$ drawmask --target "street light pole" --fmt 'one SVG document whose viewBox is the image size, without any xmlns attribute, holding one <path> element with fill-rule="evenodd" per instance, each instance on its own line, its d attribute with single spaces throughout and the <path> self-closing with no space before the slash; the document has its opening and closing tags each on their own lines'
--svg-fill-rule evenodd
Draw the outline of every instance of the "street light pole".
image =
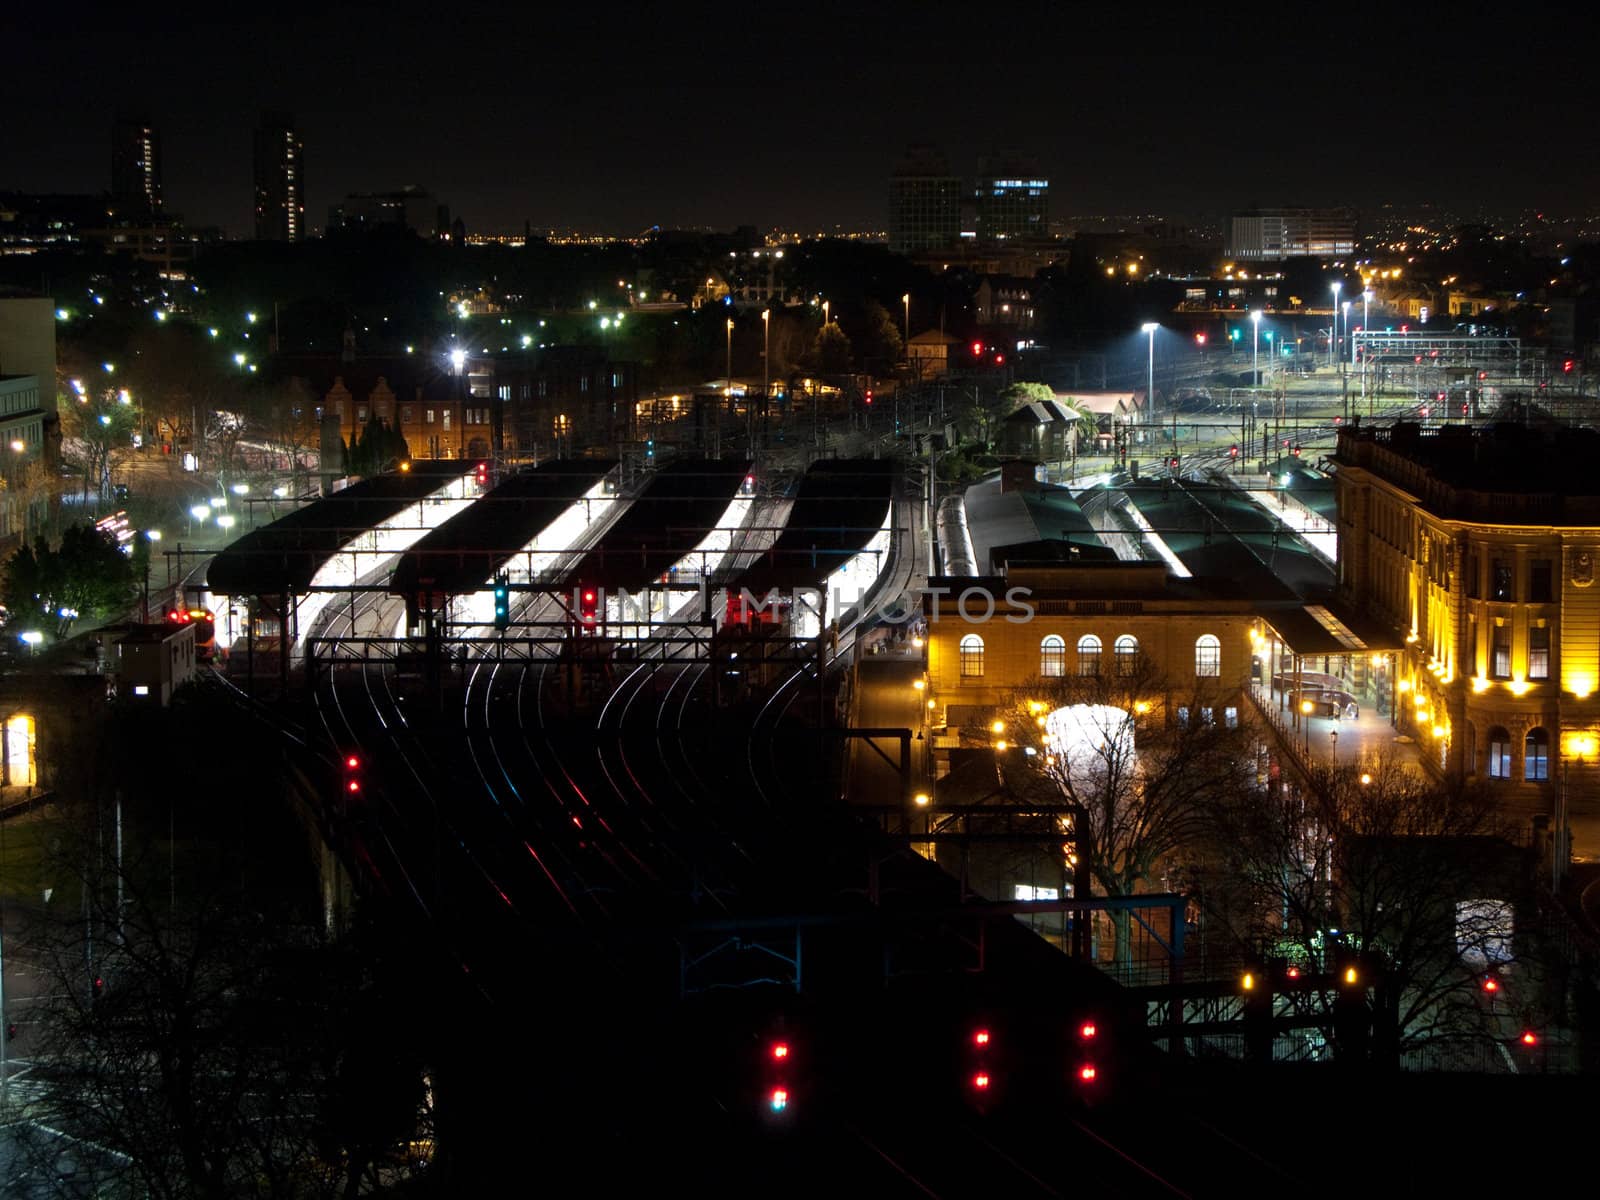
<svg viewBox="0 0 1600 1200">
<path fill-rule="evenodd" d="M 764 348 L 763 353 L 764 379 L 762 397 L 762 409 L 764 417 L 767 409 L 770 386 L 770 309 L 763 309 L 762 317 L 764 328 Z M 751 421 L 751 442 L 753 447 L 753 416 L 752 412 Z"/>
<path fill-rule="evenodd" d="M 902 295 L 902 300 L 904 307 L 904 337 L 905 353 L 909 358 L 909 312 L 910 298 L 909 292 Z"/>
<path fill-rule="evenodd" d="M 1153 355 L 1154 335 L 1159 327 L 1156 322 L 1145 322 L 1140 329 L 1147 334 L 1149 344 L 1148 353 L 1147 394 L 1147 424 L 1155 424 L 1153 376 Z M 1159 430 L 1157 430 L 1156 438 L 1159 438 Z"/>
<path fill-rule="evenodd" d="M 1331 286 L 1333 297 L 1330 337 L 1330 346 L 1329 365 L 1333 367 L 1337 358 L 1339 296 L 1342 286 L 1341 282 L 1336 281 Z"/>
<path fill-rule="evenodd" d="M 1252 388 L 1259 386 L 1259 349 L 1260 323 L 1262 314 L 1260 310 L 1252 310 L 1250 314 L 1253 330 L 1252 384 Z"/>
</svg>

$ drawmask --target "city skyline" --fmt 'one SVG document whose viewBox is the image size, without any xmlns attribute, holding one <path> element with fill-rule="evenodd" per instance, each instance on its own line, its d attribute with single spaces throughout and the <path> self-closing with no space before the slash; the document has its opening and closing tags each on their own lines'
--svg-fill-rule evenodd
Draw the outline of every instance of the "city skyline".
<svg viewBox="0 0 1600 1200">
<path fill-rule="evenodd" d="M 911 143 L 932 143 L 960 165 L 997 152 L 1027 155 L 1051 181 L 1051 212 L 1220 212 L 1263 205 L 1421 204 L 1571 210 L 1600 183 L 1594 133 L 1557 27 L 1528 14 L 1521 29 L 1496 30 L 1497 57 L 1486 63 L 1471 23 L 1350 22 L 1347 39 L 1291 46 L 1245 12 L 1225 31 L 1182 20 L 1141 32 L 1090 10 L 1030 12 L 1005 25 L 965 29 L 959 10 L 933 10 L 913 28 L 892 13 L 850 14 L 824 8 L 798 32 L 767 16 L 667 21 L 653 15 L 552 15 L 529 27 L 463 11 L 449 27 L 410 25 L 347 6 L 313 32 L 262 25 L 246 30 L 170 15 L 82 30 L 22 29 L 7 138 L 0 147 L 0 188 L 36 192 L 105 192 L 113 111 L 134 103 L 161 134 L 165 208 L 238 237 L 252 232 L 252 133 L 265 109 L 290 110 L 305 142 L 307 232 L 319 232 L 343 195 L 418 185 L 445 199 L 473 232 L 573 226 L 622 234 L 660 225 L 885 229 L 889 173 Z M 1502 102 L 1536 72 L 1540 101 L 1531 109 Z M 50 82 L 68 61 L 80 82 L 57 99 Z M 219 45 L 251 46 L 248 61 L 221 60 Z"/>
</svg>

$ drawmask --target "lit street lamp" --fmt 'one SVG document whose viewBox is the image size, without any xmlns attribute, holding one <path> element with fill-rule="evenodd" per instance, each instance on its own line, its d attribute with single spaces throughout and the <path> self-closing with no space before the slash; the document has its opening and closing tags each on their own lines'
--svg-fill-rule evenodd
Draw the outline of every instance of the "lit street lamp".
<svg viewBox="0 0 1600 1200">
<path fill-rule="evenodd" d="M 194 523 L 204 523 L 209 517 L 212 511 L 209 505 L 199 504 L 191 507 L 189 511 L 191 516 L 190 533 L 192 537 Z"/>
<path fill-rule="evenodd" d="M 1149 341 L 1147 385 L 1147 411 L 1146 424 L 1154 423 L 1153 354 L 1154 336 L 1159 326 L 1157 322 L 1146 322 L 1141 327 L 1141 331 L 1147 333 Z"/>
<path fill-rule="evenodd" d="M 1258 368 L 1260 328 L 1262 314 L 1261 310 L 1252 310 L 1250 314 L 1253 330 L 1252 383 L 1252 387 L 1259 386 L 1259 372 Z"/>
<path fill-rule="evenodd" d="M 1339 296 L 1343 283 L 1336 281 L 1330 286 L 1333 294 L 1333 303 L 1331 323 L 1329 365 L 1333 366 L 1337 357 L 1336 350 L 1338 335 Z"/>
<path fill-rule="evenodd" d="M 731 317 L 726 320 L 726 358 L 725 381 L 725 403 L 731 411 L 731 338 L 734 326 L 734 322 Z"/>
<path fill-rule="evenodd" d="M 762 396 L 762 410 L 764 415 L 768 404 L 770 385 L 770 309 L 764 309 L 761 314 L 764 328 L 764 344 L 763 355 L 764 377 Z M 754 440 L 754 430 L 753 411 L 750 413 L 750 440 L 752 447 Z"/>
<path fill-rule="evenodd" d="M 909 292 L 902 295 L 902 300 L 904 307 L 904 343 L 906 347 L 905 353 L 909 356 L 909 311 L 910 299 Z"/>
</svg>

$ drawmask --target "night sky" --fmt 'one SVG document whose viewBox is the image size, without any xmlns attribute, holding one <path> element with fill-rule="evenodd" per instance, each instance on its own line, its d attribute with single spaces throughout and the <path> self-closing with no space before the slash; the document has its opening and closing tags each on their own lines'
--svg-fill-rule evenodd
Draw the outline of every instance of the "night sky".
<svg viewBox="0 0 1600 1200">
<path fill-rule="evenodd" d="M 660 225 L 883 228 L 887 173 L 911 140 L 940 144 L 958 174 L 971 176 L 980 152 L 1013 149 L 1035 156 L 1052 181 L 1051 215 L 1145 212 L 1204 214 L 1257 203 L 1437 203 L 1460 212 L 1538 207 L 1557 215 L 1593 209 L 1600 184 L 1600 107 L 1582 55 L 1590 34 L 1554 7 L 1461 5 L 1394 18 L 1395 7 L 1195 5 L 1176 18 L 1159 5 L 984 4 L 856 5 L 754 2 L 741 5 L 431 6 L 432 17 L 381 5 L 345 6 L 292 26 L 271 19 L 302 5 L 226 5 L 150 16 L 158 6 L 130 3 L 102 16 L 46 5 L 0 16 L 0 190 L 97 191 L 108 188 L 111 119 L 120 106 L 147 112 L 162 130 L 166 203 L 190 221 L 245 235 L 251 226 L 251 133 L 263 107 L 292 110 L 305 137 L 309 224 L 318 230 L 344 192 L 423 185 L 478 232 L 520 232 L 523 223 L 625 233 Z"/>
</svg>

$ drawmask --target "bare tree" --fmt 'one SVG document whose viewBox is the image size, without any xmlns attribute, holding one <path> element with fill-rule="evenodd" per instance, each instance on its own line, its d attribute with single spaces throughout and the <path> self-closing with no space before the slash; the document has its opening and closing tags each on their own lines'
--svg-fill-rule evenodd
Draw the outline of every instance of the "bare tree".
<svg viewBox="0 0 1600 1200">
<path fill-rule="evenodd" d="M 1183 691 L 1140 655 L 1112 662 L 1095 662 L 1094 674 L 1061 674 L 1019 689 L 993 719 L 1002 726 L 994 735 L 1034 762 L 1087 825 L 1073 829 L 1077 855 L 1087 854 L 1094 882 L 1109 896 L 1133 895 L 1155 879 L 1201 835 L 1208 811 L 1224 796 L 1246 790 L 1253 784 L 1255 735 L 1223 707 L 1223 695 L 1206 689 L 1207 680 L 1191 681 Z M 1113 914 L 1116 959 L 1126 962 L 1131 945 L 1131 918 L 1121 912 Z"/>
<path fill-rule="evenodd" d="M 1513 938 L 1512 914 L 1527 884 L 1527 851 L 1520 849 L 1490 796 L 1478 789 L 1443 789 L 1413 769 L 1388 760 L 1363 767 L 1321 768 L 1305 787 L 1278 781 L 1265 790 L 1218 795 L 1211 809 L 1211 841 L 1220 884 L 1205 894 L 1207 919 L 1229 932 L 1246 952 L 1279 956 L 1326 973 L 1345 955 L 1370 981 L 1370 1054 L 1392 1067 L 1406 1051 L 1442 1051 L 1452 1045 L 1498 1043 L 1525 1021 L 1543 1022 L 1539 968 L 1524 939 Z M 1340 1033 L 1320 993 L 1308 990 L 1286 996 L 1304 1015 L 1328 1017 L 1323 1036 L 1336 1043 Z"/>
</svg>

